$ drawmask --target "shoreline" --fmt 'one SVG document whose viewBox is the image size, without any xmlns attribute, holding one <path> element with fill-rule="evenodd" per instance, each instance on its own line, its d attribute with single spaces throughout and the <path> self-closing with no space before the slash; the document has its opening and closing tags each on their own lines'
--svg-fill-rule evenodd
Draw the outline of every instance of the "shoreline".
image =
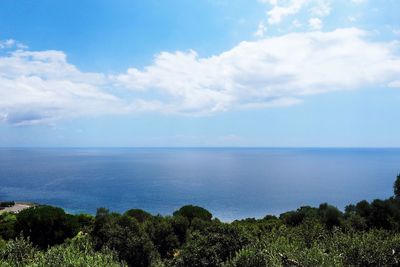
<svg viewBox="0 0 400 267">
<path fill-rule="evenodd" d="M 17 201 L 13 201 L 14 203 L 14 205 L 9 207 L 0 208 L 0 215 L 4 213 L 8 213 L 17 214 L 23 210 L 39 205 L 31 202 Z"/>
</svg>

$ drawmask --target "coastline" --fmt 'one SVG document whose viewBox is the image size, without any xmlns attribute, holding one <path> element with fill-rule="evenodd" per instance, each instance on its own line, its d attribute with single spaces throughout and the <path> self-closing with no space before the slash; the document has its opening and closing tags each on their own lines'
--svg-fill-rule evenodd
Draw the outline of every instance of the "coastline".
<svg viewBox="0 0 400 267">
<path fill-rule="evenodd" d="M 7 212 L 15 214 L 17 214 L 23 210 L 37 205 L 37 204 L 30 202 L 17 201 L 13 201 L 14 203 L 14 205 L 9 207 L 0 208 L 0 215 Z"/>
</svg>

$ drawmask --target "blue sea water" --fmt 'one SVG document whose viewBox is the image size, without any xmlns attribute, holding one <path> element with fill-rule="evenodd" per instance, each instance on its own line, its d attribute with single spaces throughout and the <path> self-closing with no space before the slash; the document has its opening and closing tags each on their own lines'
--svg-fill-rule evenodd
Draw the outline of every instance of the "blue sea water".
<svg viewBox="0 0 400 267">
<path fill-rule="evenodd" d="M 241 148 L 116 148 L 17 149 L 2 148 L 0 152 L 0 200 L 12 200 L 29 201 L 59 206 L 73 213 L 84 212 L 94 214 L 97 207 L 106 207 L 113 211 L 122 212 L 131 208 L 141 208 L 156 214 L 170 214 L 183 205 L 188 204 L 200 205 L 208 209 L 217 217 L 226 221 L 248 217 L 262 217 L 268 214 L 277 214 L 306 205 L 316 206 L 325 201 L 342 209 L 348 204 L 365 199 L 386 198 L 392 196 L 392 186 L 396 176 L 400 171 L 400 149 L 365 149 Z"/>
</svg>

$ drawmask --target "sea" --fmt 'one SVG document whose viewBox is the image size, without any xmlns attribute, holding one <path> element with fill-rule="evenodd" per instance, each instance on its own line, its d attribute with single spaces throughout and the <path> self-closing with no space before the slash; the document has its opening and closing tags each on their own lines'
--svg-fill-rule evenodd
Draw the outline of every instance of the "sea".
<svg viewBox="0 0 400 267">
<path fill-rule="evenodd" d="M 116 212 L 123 212 L 132 208 L 144 209 L 154 214 L 170 215 L 182 206 L 190 204 L 201 206 L 207 209 L 216 217 L 223 221 L 247 218 L 261 218 L 268 214 L 275 215 L 304 206 L 317 206 L 326 202 L 343 210 L 346 205 L 363 200 L 371 201 L 378 198 L 387 198 L 393 196 L 393 184 L 400 171 L 400 149 L 368 148 L 0 148 L 0 201 L 9 200 L 33 202 L 61 207 L 70 213 L 84 213 L 95 214 L 98 207 L 104 207 Z"/>
</svg>

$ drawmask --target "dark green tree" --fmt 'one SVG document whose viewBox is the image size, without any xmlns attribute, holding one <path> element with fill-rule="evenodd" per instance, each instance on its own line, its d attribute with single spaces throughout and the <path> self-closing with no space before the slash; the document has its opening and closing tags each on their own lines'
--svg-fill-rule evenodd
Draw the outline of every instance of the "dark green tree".
<svg viewBox="0 0 400 267">
<path fill-rule="evenodd" d="M 15 227 L 16 217 L 14 214 L 6 213 L 0 215 L 0 237 L 6 240 L 8 240 L 13 238 L 16 236 L 14 228 Z"/>
<path fill-rule="evenodd" d="M 335 207 L 327 204 L 328 203 L 324 203 L 319 206 L 318 213 L 319 217 L 321 221 L 328 229 L 332 229 L 335 226 L 340 226 L 341 224 L 342 213 Z"/>
<path fill-rule="evenodd" d="M 207 210 L 201 207 L 197 206 L 189 205 L 187 205 L 182 207 L 178 210 L 173 213 L 174 216 L 181 216 L 185 217 L 189 220 L 190 224 L 194 218 L 195 218 L 206 221 L 211 221 L 212 217 L 212 214 Z"/>
<path fill-rule="evenodd" d="M 145 267 L 151 265 L 154 260 L 158 258 L 158 254 L 154 247 L 154 246 L 150 239 L 142 227 L 137 221 L 136 219 L 126 215 L 121 216 L 121 215 L 113 213 L 110 214 L 106 209 L 100 208 L 97 212 L 92 233 L 91 233 L 95 243 L 95 247 L 98 249 L 108 248 L 116 251 L 120 259 L 128 263 L 129 266 Z"/>
<path fill-rule="evenodd" d="M 400 200 L 400 174 L 399 174 L 396 179 L 394 185 L 394 193 L 395 199 Z"/>
<path fill-rule="evenodd" d="M 362 200 L 356 204 L 355 209 L 356 213 L 362 217 L 367 218 L 368 218 L 371 212 L 371 206 L 368 201 L 364 200 Z"/>
<path fill-rule="evenodd" d="M 162 258 L 172 257 L 174 250 L 178 247 L 180 243 L 178 237 L 175 233 L 170 219 L 159 216 L 157 216 L 150 220 L 146 221 L 144 225 L 145 230 L 149 236 L 156 248 Z"/>
<path fill-rule="evenodd" d="M 139 209 L 131 209 L 127 211 L 123 214 L 129 216 L 136 219 L 139 223 L 142 223 L 146 221 L 151 219 L 153 216 L 149 213 L 143 210 Z"/>
<path fill-rule="evenodd" d="M 230 257 L 234 255 L 238 251 L 245 246 L 249 244 L 249 239 L 242 229 L 234 225 L 225 224 L 214 221 L 214 222 L 202 230 L 198 230 L 191 233 L 186 243 L 180 251 L 179 256 L 174 259 L 174 266 L 191 266 L 195 267 L 208 266 L 219 266 Z"/>
<path fill-rule="evenodd" d="M 174 232 L 178 238 L 178 239 L 181 245 L 182 244 L 186 241 L 186 239 L 189 226 L 189 220 L 185 217 L 177 215 L 178 216 L 174 216 L 170 219 L 172 227 L 173 227 L 174 231 Z"/>
<path fill-rule="evenodd" d="M 79 230 L 79 226 L 76 218 L 72 215 L 65 213 L 63 209 L 49 206 L 36 206 L 24 210 L 19 213 L 15 224 L 15 233 L 22 233 L 25 238 L 29 237 L 32 243 L 40 248 L 45 249 L 49 246 L 63 243 L 65 239 L 75 236 Z"/>
</svg>

